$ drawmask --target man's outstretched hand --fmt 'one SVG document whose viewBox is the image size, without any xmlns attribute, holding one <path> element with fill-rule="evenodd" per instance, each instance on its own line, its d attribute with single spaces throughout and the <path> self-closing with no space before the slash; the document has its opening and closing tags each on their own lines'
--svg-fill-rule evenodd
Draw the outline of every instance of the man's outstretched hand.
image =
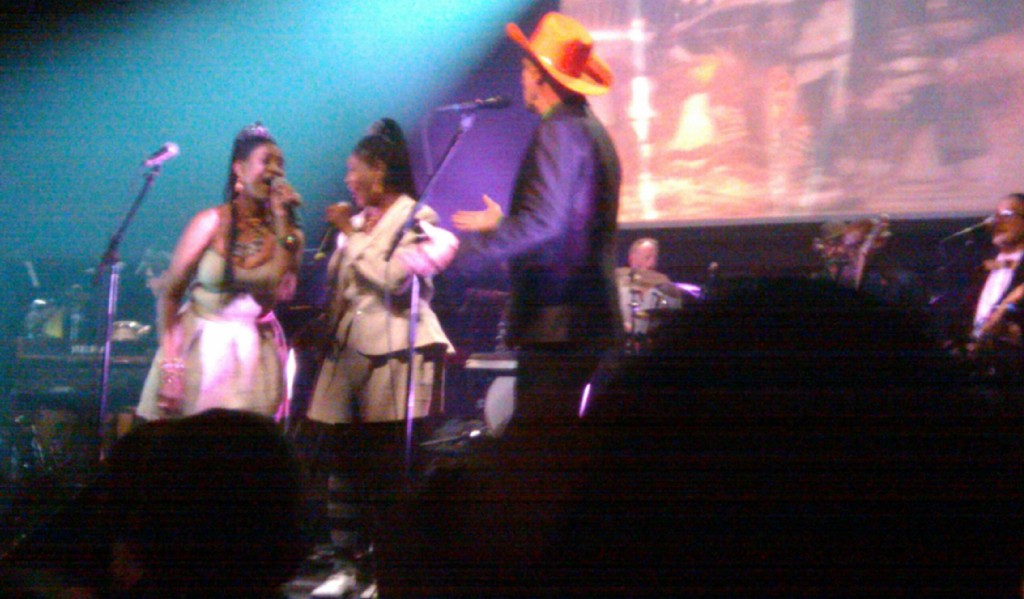
<svg viewBox="0 0 1024 599">
<path fill-rule="evenodd" d="M 492 231 L 497 228 L 503 216 L 502 210 L 499 204 L 486 195 L 481 196 L 485 206 L 485 210 L 475 211 L 458 211 L 452 217 L 452 221 L 455 228 L 460 231 L 475 232 L 487 232 Z"/>
</svg>

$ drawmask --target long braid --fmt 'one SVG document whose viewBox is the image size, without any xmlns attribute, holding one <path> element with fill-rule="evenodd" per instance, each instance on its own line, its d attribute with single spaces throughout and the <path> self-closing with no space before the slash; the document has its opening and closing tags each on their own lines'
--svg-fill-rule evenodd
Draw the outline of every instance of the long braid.
<svg viewBox="0 0 1024 599">
<path fill-rule="evenodd" d="M 225 290 L 230 290 L 234 286 L 235 276 L 233 261 L 236 249 L 238 234 L 238 220 L 237 208 L 235 204 L 237 176 L 234 171 L 234 163 L 248 157 L 255 148 L 267 143 L 276 143 L 267 128 L 257 121 L 242 129 L 234 140 L 224 193 L 224 200 L 229 208 L 229 219 L 227 233 L 225 268 L 223 278 Z M 227 301 L 229 294 L 225 294 L 225 301 Z"/>
<path fill-rule="evenodd" d="M 229 218 L 227 236 L 225 268 L 223 275 L 223 286 L 225 290 L 229 290 L 233 288 L 234 282 L 234 258 L 238 235 L 238 227 L 237 208 L 233 199 L 228 201 L 229 211 Z"/>
</svg>

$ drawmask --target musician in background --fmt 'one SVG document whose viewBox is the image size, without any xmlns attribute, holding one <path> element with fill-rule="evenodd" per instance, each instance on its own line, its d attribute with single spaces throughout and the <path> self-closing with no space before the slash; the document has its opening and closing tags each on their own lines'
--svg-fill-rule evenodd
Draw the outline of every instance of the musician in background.
<svg viewBox="0 0 1024 599">
<path fill-rule="evenodd" d="M 873 218 L 863 218 L 847 222 L 837 221 L 825 223 L 822 227 L 821 236 L 814 241 L 814 247 L 823 259 L 822 271 L 814 278 L 826 278 L 834 281 L 841 286 L 875 297 L 889 304 L 921 310 L 927 306 L 927 296 L 925 288 L 918 275 L 903 267 L 886 249 L 892 236 L 887 217 L 883 216 Z"/>
<path fill-rule="evenodd" d="M 628 266 L 616 268 L 616 277 L 619 281 L 625 277 L 634 277 L 641 275 L 653 282 L 655 285 L 670 282 L 669 278 L 656 270 L 659 256 L 659 244 L 656 239 L 646 237 L 635 240 L 631 245 L 627 257 Z"/>
<path fill-rule="evenodd" d="M 1024 193 L 1011 193 L 998 202 L 992 227 L 991 239 L 998 252 L 994 258 L 985 262 L 985 268 L 988 272 L 984 283 L 977 295 L 971 329 L 971 343 L 967 346 L 971 354 L 991 356 L 1008 353 L 1018 359 L 1009 362 L 1019 362 L 1024 345 L 1021 333 L 1022 320 L 1021 307 L 1024 303 L 1024 270 L 1021 266 L 1021 259 L 1024 254 Z M 1020 373 L 1020 365 L 1015 368 Z"/>
<path fill-rule="evenodd" d="M 659 256 L 659 242 L 653 238 L 645 237 L 632 242 L 627 255 L 627 266 L 616 268 L 615 275 L 625 330 L 631 334 L 637 331 L 637 318 L 644 319 L 643 309 L 653 306 L 647 306 L 647 299 L 654 289 L 665 290 L 672 286 L 668 276 L 656 270 Z"/>
</svg>

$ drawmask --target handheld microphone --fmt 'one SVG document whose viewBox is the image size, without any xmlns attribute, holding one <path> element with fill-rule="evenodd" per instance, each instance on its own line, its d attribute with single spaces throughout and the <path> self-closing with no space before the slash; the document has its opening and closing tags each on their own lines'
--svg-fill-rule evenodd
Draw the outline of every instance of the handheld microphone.
<svg viewBox="0 0 1024 599">
<path fill-rule="evenodd" d="M 963 236 L 971 234 L 978 230 L 990 227 L 995 222 L 996 218 L 994 215 L 991 215 L 979 222 L 954 233 L 942 239 L 939 243 L 944 243 Z"/>
<path fill-rule="evenodd" d="M 269 185 L 272 191 L 280 190 L 291 186 L 285 177 L 281 176 L 275 176 L 270 180 Z M 302 199 L 300 195 L 292 189 L 294 196 L 293 200 L 287 205 L 297 207 L 302 205 Z"/>
<path fill-rule="evenodd" d="M 458 111 L 460 112 L 484 109 L 501 109 L 510 106 L 510 99 L 500 95 L 496 95 L 491 97 L 464 102 L 444 105 L 434 109 L 439 112 L 450 111 Z"/>
<path fill-rule="evenodd" d="M 334 226 L 329 224 L 326 229 L 322 237 L 314 256 L 314 260 L 320 260 L 328 256 L 328 249 L 333 239 L 339 234 L 339 230 Z M 350 221 L 354 229 L 358 230 L 363 227 L 365 220 L 365 216 L 362 211 L 350 217 Z M 354 205 L 348 202 L 341 202 L 339 203 L 349 207 L 350 212 L 353 209 Z"/>
<path fill-rule="evenodd" d="M 143 166 L 147 168 L 156 168 L 160 166 L 165 162 L 179 155 L 180 151 L 178 145 L 173 142 L 167 142 L 151 155 L 143 162 Z"/>
<path fill-rule="evenodd" d="M 300 226 L 299 218 L 296 210 L 302 205 L 302 200 L 300 195 L 292 189 L 294 196 L 293 200 L 285 205 L 288 215 L 290 224 L 294 226 Z M 269 186 L 272 191 L 276 191 L 284 188 L 291 187 L 289 182 L 282 176 L 275 176 L 269 181 Z"/>
<path fill-rule="evenodd" d="M 332 238 L 336 236 L 339 232 L 332 226 L 328 225 L 323 235 L 313 258 L 315 260 L 321 260 L 327 256 L 327 250 Z"/>
</svg>

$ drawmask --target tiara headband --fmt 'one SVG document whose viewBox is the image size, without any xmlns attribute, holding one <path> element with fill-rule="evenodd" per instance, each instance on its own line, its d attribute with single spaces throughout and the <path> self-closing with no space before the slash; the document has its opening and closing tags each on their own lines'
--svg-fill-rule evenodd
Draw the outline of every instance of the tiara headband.
<svg viewBox="0 0 1024 599">
<path fill-rule="evenodd" d="M 273 141 L 273 137 L 265 126 L 260 121 L 256 121 L 253 123 L 245 126 L 238 135 L 236 139 L 239 141 L 254 139 L 266 140 Z"/>
</svg>

